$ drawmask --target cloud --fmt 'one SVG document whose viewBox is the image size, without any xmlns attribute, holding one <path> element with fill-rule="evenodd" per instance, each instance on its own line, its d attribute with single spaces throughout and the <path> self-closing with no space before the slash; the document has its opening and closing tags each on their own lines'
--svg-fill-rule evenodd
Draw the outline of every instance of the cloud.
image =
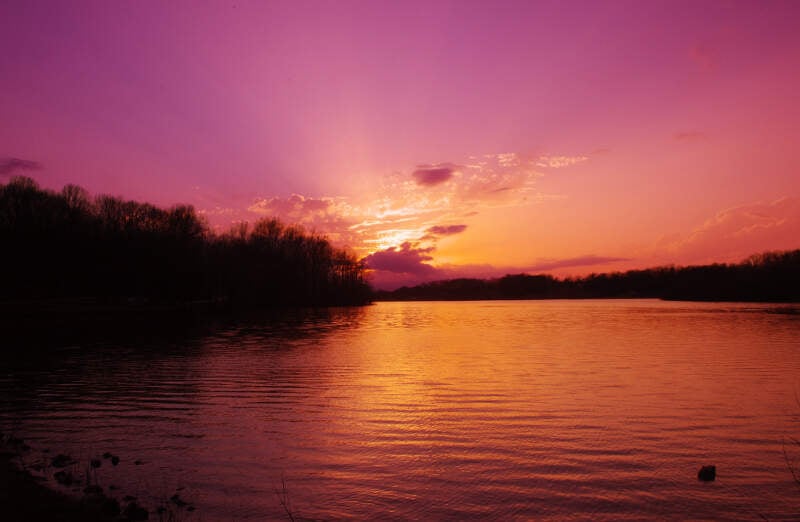
<svg viewBox="0 0 800 522">
<path fill-rule="evenodd" d="M 498 164 L 504 167 L 514 167 L 520 165 L 520 159 L 517 154 L 512 152 L 513 153 L 500 153 L 494 156 L 497 158 Z M 488 157 L 492 157 L 492 155 L 488 155 Z"/>
<path fill-rule="evenodd" d="M 381 177 L 369 192 L 369 196 L 352 206 L 350 216 L 356 220 L 350 230 L 362 238 L 361 245 L 355 248 L 364 254 L 397 246 L 407 241 L 422 241 L 434 242 L 443 233 L 430 233 L 429 229 L 444 222 L 464 223 L 482 209 L 531 204 L 554 196 L 535 192 L 535 183 L 542 175 L 535 167 L 535 161 L 513 153 L 470 156 L 464 164 L 446 163 L 419 166 L 411 172 L 394 172 Z M 426 189 L 420 191 L 420 181 Z M 451 234 L 457 233 L 458 229 L 451 229 Z"/>
<path fill-rule="evenodd" d="M 258 199 L 247 209 L 253 212 L 284 216 L 290 216 L 304 219 L 311 215 L 325 213 L 332 204 L 332 200 L 325 198 L 321 199 L 309 198 L 296 194 L 287 198 L 275 197 Z"/>
<path fill-rule="evenodd" d="M 427 186 L 435 186 L 443 183 L 452 178 L 457 166 L 446 164 L 441 164 L 439 165 L 424 165 L 418 166 L 416 170 L 412 173 L 412 177 L 418 185 Z"/>
<path fill-rule="evenodd" d="M 275 217 L 289 224 L 296 224 L 326 235 L 333 241 L 339 244 L 351 246 L 361 241 L 359 235 L 353 232 L 352 227 L 358 223 L 358 218 L 353 216 L 358 211 L 350 206 L 344 198 L 315 198 L 294 194 L 289 197 L 275 197 L 258 199 L 247 208 L 248 212 L 255 214 L 259 217 L 264 216 Z"/>
<path fill-rule="evenodd" d="M 274 216 L 285 222 L 300 225 L 326 235 L 335 245 L 349 247 L 361 256 L 398 247 L 407 242 L 414 244 L 424 241 L 424 246 L 435 246 L 438 239 L 463 233 L 472 219 L 485 209 L 528 205 L 563 196 L 536 191 L 536 184 L 543 174 L 536 162 L 545 157 L 548 165 L 556 168 L 585 161 L 585 156 L 526 156 L 516 153 L 508 152 L 470 157 L 460 164 L 448 162 L 420 165 L 406 171 L 394 172 L 370 180 L 353 197 L 311 197 L 297 194 L 287 197 L 266 197 L 255 200 L 237 215 L 210 199 L 203 212 L 222 226 L 235 221 L 251 221 L 263 216 Z"/>
<path fill-rule="evenodd" d="M 455 235 L 460 233 L 467 229 L 467 225 L 463 224 L 459 224 L 457 225 L 439 225 L 428 228 L 426 232 L 432 236 L 444 236 Z"/>
<path fill-rule="evenodd" d="M 625 258 L 590 255 L 560 259 L 548 259 L 529 266 L 496 266 L 489 264 L 449 265 L 431 265 L 433 248 L 420 248 L 415 244 L 409 242 L 398 248 L 378 252 L 367 258 L 368 265 L 372 270 L 372 284 L 378 289 L 391 290 L 404 286 L 412 286 L 433 281 L 460 278 L 494 279 L 510 274 L 539 274 L 545 272 L 557 272 L 561 269 L 574 267 L 604 265 L 629 260 Z"/>
<path fill-rule="evenodd" d="M 540 156 L 535 164 L 539 167 L 552 168 L 563 168 L 575 165 L 589 160 L 587 156 Z"/>
<path fill-rule="evenodd" d="M 525 272 L 537 272 L 548 271 L 566 268 L 581 267 L 588 266 L 601 265 L 630 260 L 629 258 L 612 257 L 608 257 L 593 255 L 585 255 L 583 256 L 560 259 L 543 260 L 526 268 Z"/>
<path fill-rule="evenodd" d="M 10 157 L 3 158 L 0 158 L 0 176 L 7 176 L 16 171 L 22 171 L 41 170 L 42 166 L 39 162 Z"/>
<path fill-rule="evenodd" d="M 398 274 L 404 274 L 416 277 L 432 277 L 439 271 L 427 262 L 434 258 L 429 254 L 435 249 L 432 247 L 420 248 L 410 242 L 404 242 L 400 247 L 390 248 L 376 252 L 363 259 L 370 269 Z"/>
<path fill-rule="evenodd" d="M 661 238 L 655 245 L 653 256 L 671 262 L 678 260 L 683 263 L 737 262 L 755 253 L 772 250 L 784 250 L 800 248 L 800 197 L 785 197 L 771 202 L 758 202 L 722 210 L 688 233 Z"/>
<path fill-rule="evenodd" d="M 226 217 L 230 217 L 237 216 L 240 210 L 228 207 L 216 206 L 212 208 L 205 208 L 198 211 L 199 214 L 209 217 L 215 217 L 219 216 Z"/>
</svg>

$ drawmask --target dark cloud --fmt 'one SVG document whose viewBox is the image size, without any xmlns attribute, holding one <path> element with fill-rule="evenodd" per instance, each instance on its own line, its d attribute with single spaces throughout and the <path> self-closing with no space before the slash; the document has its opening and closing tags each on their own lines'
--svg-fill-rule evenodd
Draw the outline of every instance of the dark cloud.
<svg viewBox="0 0 800 522">
<path fill-rule="evenodd" d="M 468 226 L 464 224 L 459 224 L 457 225 L 440 225 L 431 227 L 426 230 L 427 234 L 434 236 L 446 236 L 458 234 L 464 231 Z"/>
<path fill-rule="evenodd" d="M 418 185 L 429 186 L 434 186 L 445 182 L 452 178 L 456 168 L 452 165 L 420 165 L 412 174 L 412 176 Z"/>
<path fill-rule="evenodd" d="M 39 170 L 43 167 L 41 164 L 35 161 L 20 159 L 18 158 L 7 157 L 3 158 L 0 158 L 0 176 L 7 176 L 16 171 L 22 171 Z"/>
<path fill-rule="evenodd" d="M 538 263 L 525 269 L 528 272 L 537 272 L 565 268 L 586 266 L 599 265 L 622 261 L 626 261 L 630 260 L 629 258 L 607 257 L 592 255 L 586 255 L 572 258 L 549 260 Z"/>
<path fill-rule="evenodd" d="M 535 274 L 565 268 L 599 265 L 631 260 L 625 258 L 588 255 L 570 258 L 545 260 L 531 266 L 495 266 L 487 264 L 479 265 L 442 265 L 435 267 L 427 264 L 433 257 L 429 255 L 433 248 L 421 249 L 410 243 L 406 243 L 400 247 L 379 252 L 365 258 L 369 267 L 373 269 L 372 280 L 373 287 L 383 290 L 391 290 L 404 286 L 412 286 L 433 281 L 461 278 L 495 279 L 508 274 L 526 273 Z"/>
<path fill-rule="evenodd" d="M 433 250 L 433 247 L 423 248 L 419 248 L 409 242 L 405 242 L 399 247 L 391 248 L 373 253 L 365 258 L 364 260 L 370 269 L 401 274 L 407 274 L 418 277 L 428 277 L 433 276 L 438 272 L 437 268 L 425 263 L 433 259 L 430 254 Z"/>
</svg>

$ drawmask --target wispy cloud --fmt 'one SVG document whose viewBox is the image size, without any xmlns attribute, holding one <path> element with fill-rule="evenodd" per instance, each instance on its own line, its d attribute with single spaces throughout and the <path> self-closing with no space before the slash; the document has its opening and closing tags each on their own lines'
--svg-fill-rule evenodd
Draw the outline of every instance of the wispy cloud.
<svg viewBox="0 0 800 522">
<path fill-rule="evenodd" d="M 536 181 L 543 175 L 535 165 L 535 161 L 513 153 L 502 153 L 470 157 L 460 164 L 446 163 L 425 166 L 424 173 L 420 166 L 410 173 L 396 172 L 384 177 L 371 198 L 359 205 L 359 214 L 365 218 L 356 227 L 362 234 L 369 251 L 382 250 L 410 241 L 426 240 L 435 244 L 438 237 L 463 232 L 469 224 L 468 220 L 482 209 L 531 204 L 554 196 L 536 192 Z M 445 234 L 446 229 L 434 229 L 450 221 L 459 225 Z M 420 182 L 424 178 L 424 190 L 420 190 Z"/>
<path fill-rule="evenodd" d="M 11 157 L 0 158 L 0 176 L 8 176 L 17 171 L 24 171 L 41 170 L 42 167 L 41 163 L 34 161 Z"/>
<path fill-rule="evenodd" d="M 471 220 L 484 209 L 531 205 L 561 195 L 541 193 L 536 187 L 537 182 L 544 174 L 538 163 L 545 161 L 549 168 L 560 168 L 586 161 L 586 156 L 527 156 L 509 152 L 468 157 L 465 161 L 418 165 L 409 171 L 386 174 L 361 193 L 342 197 L 312 197 L 296 194 L 286 197 L 267 197 L 254 200 L 237 219 L 225 209 L 212 206 L 205 210 L 206 215 L 232 221 L 257 219 L 262 216 L 275 216 L 287 222 L 298 224 L 326 235 L 338 245 L 350 247 L 361 256 L 385 252 L 377 258 L 399 256 L 407 259 L 413 252 L 401 246 L 407 243 L 414 249 L 434 247 L 440 239 L 460 234 L 467 230 Z"/>
<path fill-rule="evenodd" d="M 599 256 L 595 255 L 586 255 L 576 257 L 560 259 L 553 259 L 543 260 L 533 265 L 526 267 L 525 272 L 531 272 L 550 271 L 559 269 L 581 267 L 603 265 L 631 260 L 628 258 Z"/>
<path fill-rule="evenodd" d="M 586 156 L 540 156 L 536 162 L 536 166 L 544 168 L 563 168 L 575 165 L 586 161 L 590 158 Z"/>
<path fill-rule="evenodd" d="M 733 262 L 738 261 L 753 253 L 770 250 L 794 249 L 800 246 L 800 199 L 796 197 L 785 197 L 769 202 L 757 202 L 722 210 L 686 234 L 678 234 L 662 238 L 654 246 L 652 256 L 665 260 L 680 259 L 685 263 L 701 263 L 721 261 Z"/>
<path fill-rule="evenodd" d="M 446 236 L 458 234 L 463 232 L 468 226 L 464 224 L 459 224 L 457 225 L 439 225 L 428 228 L 427 231 L 428 234 L 434 236 Z"/>
<path fill-rule="evenodd" d="M 360 217 L 358 209 L 353 207 L 343 198 L 316 198 L 296 194 L 286 197 L 258 198 L 246 209 L 257 216 L 267 216 L 276 217 L 288 223 L 297 224 L 314 231 L 328 236 L 332 240 L 340 244 L 351 246 L 360 241 L 358 234 L 353 232 L 353 228 L 358 222 Z"/>
</svg>

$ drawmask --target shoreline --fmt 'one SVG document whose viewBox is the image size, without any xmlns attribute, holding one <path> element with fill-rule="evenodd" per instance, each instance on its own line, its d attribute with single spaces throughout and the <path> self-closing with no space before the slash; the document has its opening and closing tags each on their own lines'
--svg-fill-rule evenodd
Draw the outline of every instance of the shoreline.
<svg viewBox="0 0 800 522">
<path fill-rule="evenodd" d="M 462 301 L 466 302 L 489 301 L 582 301 L 603 300 L 614 301 L 637 300 L 655 300 L 669 302 L 708 303 L 768 304 L 781 305 L 800 305 L 800 299 L 786 300 L 755 300 L 739 299 L 693 298 L 649 296 L 641 296 L 577 297 L 537 297 L 533 296 L 513 297 L 479 297 L 471 298 L 467 297 L 439 298 L 385 298 L 377 295 L 374 299 L 374 303 L 387 302 L 443 302 Z"/>
<path fill-rule="evenodd" d="M 28 472 L 22 469 L 12 461 L 17 455 L 4 448 L 0 452 L 0 503 L 4 520 L 11 522 L 48 521 L 59 522 L 101 522 L 125 520 L 119 516 L 104 512 L 100 502 L 89 502 L 71 497 L 48 487 Z"/>
<path fill-rule="evenodd" d="M 182 500 L 176 492 L 169 501 L 165 500 L 151 510 L 139 503 L 136 497 L 126 495 L 120 499 L 112 494 L 107 494 L 97 481 L 97 476 L 92 480 L 89 465 L 93 468 L 102 466 L 100 459 L 89 459 L 86 473 L 79 472 L 80 463 L 67 455 L 59 454 L 54 457 L 45 457 L 51 464 L 34 464 L 31 468 L 38 471 L 45 470 L 45 476 L 35 475 L 26 468 L 25 459 L 33 450 L 23 440 L 12 435 L 0 434 L 0 517 L 11 522 L 132 522 L 148 520 L 192 520 L 187 516 L 195 510 L 194 506 Z M 52 476 L 57 483 L 71 487 L 71 493 L 53 488 L 46 477 Z M 119 458 L 108 453 L 101 457 L 115 466 Z M 116 486 L 109 486 L 109 490 L 117 490 Z"/>
</svg>

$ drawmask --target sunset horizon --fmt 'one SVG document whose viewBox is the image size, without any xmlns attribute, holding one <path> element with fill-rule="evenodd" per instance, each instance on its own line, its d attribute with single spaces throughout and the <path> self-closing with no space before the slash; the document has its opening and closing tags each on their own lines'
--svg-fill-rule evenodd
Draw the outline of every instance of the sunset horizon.
<svg viewBox="0 0 800 522">
<path fill-rule="evenodd" d="M 563 276 L 652 266 L 736 262 L 754 253 L 800 247 L 800 179 L 794 147 L 800 137 L 798 105 L 793 94 L 800 85 L 796 64 L 800 55 L 793 28 L 800 17 L 792 3 L 709 3 L 702 6 L 639 3 L 585 4 L 573 11 L 554 4 L 509 3 L 497 10 L 484 4 L 366 5 L 347 18 L 331 6 L 315 3 L 311 18 L 291 4 L 185 5 L 183 9 L 138 5 L 119 10 L 88 2 L 73 10 L 65 4 L 8 4 L 1 37 L 14 55 L 0 62 L 6 86 L 0 117 L 11 124 L 0 130 L 0 183 L 14 175 L 30 175 L 49 189 L 73 182 L 93 192 L 161 204 L 192 203 L 216 231 L 269 216 L 324 235 L 372 263 L 379 288 L 453 277 L 491 277 L 507 273 L 541 271 Z"/>
<path fill-rule="evenodd" d="M 113 522 L 362 520 L 399 521 L 535 520 L 540 521 L 800 520 L 800 0 L 4 0 L 0 5 L 0 455 L 0 511 L 9 521 Z"/>
</svg>

